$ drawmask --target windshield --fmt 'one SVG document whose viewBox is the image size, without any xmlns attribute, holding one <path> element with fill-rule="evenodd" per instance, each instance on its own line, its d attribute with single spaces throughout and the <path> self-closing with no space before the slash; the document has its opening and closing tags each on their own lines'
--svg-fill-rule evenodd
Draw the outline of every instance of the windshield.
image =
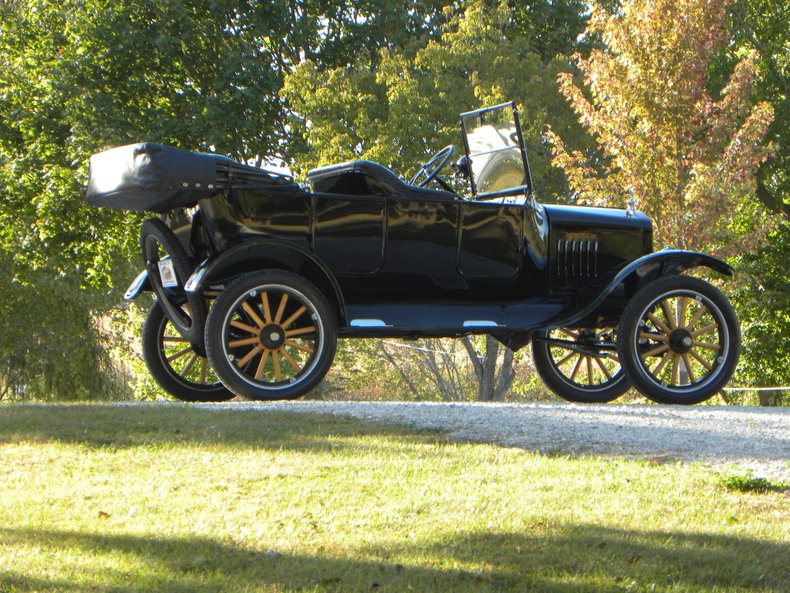
<svg viewBox="0 0 790 593">
<path fill-rule="evenodd" d="M 531 190 L 528 166 L 518 121 L 518 115 L 513 102 L 494 107 L 461 114 L 462 125 L 467 152 L 471 165 L 472 187 L 478 198 L 511 195 Z"/>
</svg>

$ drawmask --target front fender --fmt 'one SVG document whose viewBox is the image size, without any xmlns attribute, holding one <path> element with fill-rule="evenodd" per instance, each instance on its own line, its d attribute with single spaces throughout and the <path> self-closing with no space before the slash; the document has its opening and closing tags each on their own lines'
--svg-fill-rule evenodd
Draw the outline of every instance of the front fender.
<svg viewBox="0 0 790 593">
<path fill-rule="evenodd" d="M 734 276 L 734 268 L 722 260 L 706 254 L 692 251 L 667 249 L 646 255 L 629 263 L 619 270 L 605 286 L 593 295 L 581 293 L 570 313 L 567 309 L 556 318 L 539 329 L 547 329 L 567 326 L 579 321 L 593 312 L 624 282 L 632 278 L 636 281 L 636 290 L 660 277 L 679 274 L 686 270 L 698 267 L 707 267 L 726 276 Z"/>
</svg>

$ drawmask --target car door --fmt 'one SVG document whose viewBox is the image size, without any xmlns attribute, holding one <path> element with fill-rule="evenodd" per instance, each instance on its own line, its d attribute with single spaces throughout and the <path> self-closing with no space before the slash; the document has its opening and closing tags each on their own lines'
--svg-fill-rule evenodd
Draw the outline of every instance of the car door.
<svg viewBox="0 0 790 593">
<path fill-rule="evenodd" d="M 312 194 L 313 220 L 312 237 L 314 253 L 338 276 L 360 276 L 377 274 L 384 262 L 384 234 L 387 205 L 387 191 L 371 178 L 359 172 L 348 172 L 332 180 L 332 187 L 320 187 Z"/>
<path fill-rule="evenodd" d="M 489 201 L 470 201 L 462 203 L 459 224 L 458 270 L 461 276 L 469 280 L 496 279 L 511 279 L 518 275 L 522 265 L 523 239 L 524 197 L 498 199 Z"/>
<path fill-rule="evenodd" d="M 458 210 L 458 201 L 445 192 L 433 192 L 421 190 L 414 190 L 390 198 L 388 209 L 386 259 L 383 274 L 395 291 L 408 293 L 413 297 L 433 293 L 437 290 L 449 290 L 463 288 L 462 280 L 458 276 L 456 265 Z"/>
</svg>

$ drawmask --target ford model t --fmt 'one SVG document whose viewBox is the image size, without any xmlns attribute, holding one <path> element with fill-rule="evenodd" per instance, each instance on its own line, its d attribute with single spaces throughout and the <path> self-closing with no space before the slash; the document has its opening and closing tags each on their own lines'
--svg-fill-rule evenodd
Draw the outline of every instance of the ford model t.
<svg viewBox="0 0 790 593">
<path fill-rule="evenodd" d="M 506 104 L 461 114 L 464 156 L 453 163 L 454 146 L 442 148 L 407 182 L 381 164 L 360 160 L 313 169 L 302 186 L 287 176 L 247 166 L 223 157 L 150 144 L 119 147 L 93 156 L 88 197 L 93 204 L 120 209 L 152 211 L 161 216 L 143 222 L 140 242 L 145 268 L 126 292 L 129 300 L 150 289 L 157 296 L 143 330 L 143 351 L 151 372 L 165 390 L 185 401 L 227 400 L 235 394 L 258 400 L 297 398 L 318 385 L 332 364 L 338 337 L 451 337 L 488 333 L 515 351 L 531 343 L 536 367 L 545 383 L 564 399 L 580 402 L 610 402 L 632 387 L 659 403 L 694 404 L 720 391 L 736 368 L 740 344 L 738 323 L 731 306 L 718 289 L 683 272 L 701 265 L 728 276 L 734 272 L 726 263 L 702 253 L 676 250 L 652 251 L 652 221 L 632 207 L 624 210 L 542 204 L 536 200 L 515 104 Z M 439 174 L 451 163 L 469 188 L 462 196 Z"/>
</svg>

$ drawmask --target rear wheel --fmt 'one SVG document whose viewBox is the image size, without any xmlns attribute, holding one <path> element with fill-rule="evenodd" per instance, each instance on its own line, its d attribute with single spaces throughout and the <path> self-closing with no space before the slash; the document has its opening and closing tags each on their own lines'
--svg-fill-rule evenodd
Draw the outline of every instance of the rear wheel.
<svg viewBox="0 0 790 593">
<path fill-rule="evenodd" d="M 630 385 L 620 364 L 615 345 L 613 328 L 566 329 L 562 328 L 546 332 L 538 332 L 534 335 L 532 345 L 534 359 L 537 372 L 546 385 L 557 395 L 571 402 L 586 403 L 604 403 L 614 400 L 627 391 Z"/>
<path fill-rule="evenodd" d="M 176 331 L 165 314 L 160 302 L 156 302 L 150 310 L 143 326 L 142 336 L 143 356 L 150 373 L 163 390 L 180 400 L 190 402 L 226 401 L 233 398 L 234 394 L 223 385 L 210 367 L 207 359 L 196 351 L 189 342 Z"/>
<path fill-rule="evenodd" d="M 256 400 L 294 399 L 303 395 L 318 385 L 332 364 L 336 347 L 335 317 L 325 298 L 315 286 L 300 276 L 284 271 L 264 271 L 243 276 L 231 283 L 218 297 L 212 307 L 207 321 L 205 338 L 208 357 L 218 376 L 227 387 L 239 395 Z"/>
<path fill-rule="evenodd" d="M 713 396 L 723 388 L 734 372 L 740 354 L 740 333 L 735 312 L 725 297 L 718 289 L 699 279 L 685 276 L 671 276 L 656 280 L 643 288 L 630 300 L 624 311 L 618 330 L 618 349 L 626 372 L 637 389 L 650 399 L 660 403 L 689 405 L 701 402 Z"/>
</svg>

